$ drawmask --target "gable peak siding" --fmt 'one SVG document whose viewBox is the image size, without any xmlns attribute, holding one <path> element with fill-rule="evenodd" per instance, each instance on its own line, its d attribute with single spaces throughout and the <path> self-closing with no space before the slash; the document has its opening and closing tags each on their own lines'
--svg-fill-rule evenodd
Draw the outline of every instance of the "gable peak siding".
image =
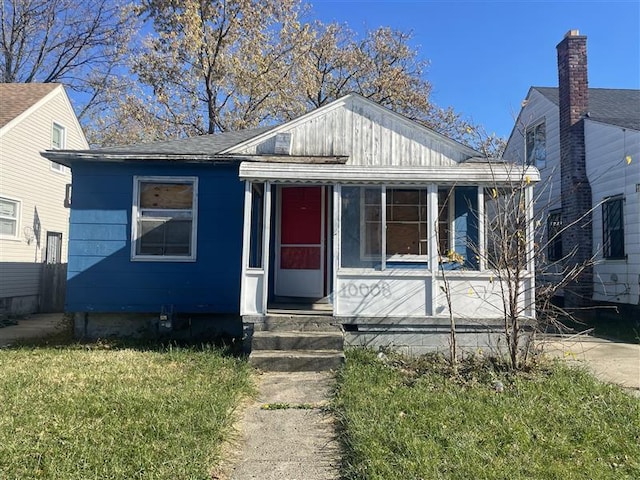
<svg viewBox="0 0 640 480">
<path fill-rule="evenodd" d="M 267 135 L 237 149 L 232 149 L 232 153 L 253 155 L 274 154 L 275 136 L 279 133 L 291 133 L 291 155 L 308 156 L 348 156 L 347 165 L 370 166 L 447 166 L 462 162 L 477 154 L 471 149 L 448 139 L 416 123 L 358 96 L 349 96 L 274 129 Z"/>
</svg>

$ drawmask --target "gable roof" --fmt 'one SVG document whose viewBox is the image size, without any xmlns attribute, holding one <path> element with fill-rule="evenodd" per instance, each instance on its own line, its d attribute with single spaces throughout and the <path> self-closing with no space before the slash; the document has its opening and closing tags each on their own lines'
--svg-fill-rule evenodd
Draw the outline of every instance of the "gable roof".
<svg viewBox="0 0 640 480">
<path fill-rule="evenodd" d="M 146 155 L 150 154 L 167 155 L 213 155 L 218 154 L 229 148 L 262 134 L 274 128 L 273 126 L 238 131 L 226 132 L 215 134 L 209 134 L 181 139 L 167 140 L 145 143 L 121 146 L 99 148 L 91 150 L 91 153 L 100 154 Z"/>
<path fill-rule="evenodd" d="M 57 83 L 0 83 L 0 128 L 4 127 L 10 122 L 26 111 L 61 85 Z"/>
<path fill-rule="evenodd" d="M 262 133 L 254 138 L 249 139 L 236 145 L 233 145 L 220 153 L 239 153 L 248 148 L 261 142 L 266 138 L 291 129 L 296 126 L 304 123 L 311 119 L 319 117 L 325 114 L 329 111 L 340 107 L 346 104 L 363 104 L 379 112 L 380 115 L 392 117 L 410 127 L 418 130 L 424 134 L 461 152 L 468 157 L 481 156 L 481 153 L 466 145 L 434 130 L 410 118 L 357 93 L 352 92 L 330 102 L 289 121 L 273 127 L 272 131 Z"/>
<path fill-rule="evenodd" d="M 589 111 L 588 118 L 592 120 L 631 129 L 640 130 L 640 90 L 624 89 L 589 88 Z M 559 106 L 558 87 L 532 87 L 557 106 Z"/>
</svg>

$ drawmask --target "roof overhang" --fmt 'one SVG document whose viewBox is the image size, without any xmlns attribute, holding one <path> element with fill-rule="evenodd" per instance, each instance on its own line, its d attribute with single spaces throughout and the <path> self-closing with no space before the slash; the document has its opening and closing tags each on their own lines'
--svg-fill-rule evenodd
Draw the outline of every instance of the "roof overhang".
<svg viewBox="0 0 640 480">
<path fill-rule="evenodd" d="M 422 166 L 382 167 L 339 165 L 321 165 L 242 162 L 240 166 L 239 175 L 242 180 L 279 183 L 378 184 L 422 185 L 431 183 L 465 185 L 491 185 L 502 184 L 506 185 L 521 182 L 532 183 L 540 181 L 539 171 L 533 166 L 525 167 L 504 162 L 488 163 L 463 163 L 455 165 L 426 167 Z"/>
<path fill-rule="evenodd" d="M 144 162 L 157 161 L 183 163 L 208 163 L 212 164 L 242 162 L 278 164 L 288 163 L 297 165 L 302 164 L 316 165 L 329 164 L 344 164 L 349 158 L 345 156 L 332 156 L 328 157 L 306 156 L 276 155 L 251 155 L 229 154 L 192 154 L 126 153 L 112 153 L 87 151 L 59 150 L 48 150 L 40 153 L 43 157 L 60 164 L 71 167 L 73 162 L 95 162 L 116 163 L 137 161 Z"/>
</svg>

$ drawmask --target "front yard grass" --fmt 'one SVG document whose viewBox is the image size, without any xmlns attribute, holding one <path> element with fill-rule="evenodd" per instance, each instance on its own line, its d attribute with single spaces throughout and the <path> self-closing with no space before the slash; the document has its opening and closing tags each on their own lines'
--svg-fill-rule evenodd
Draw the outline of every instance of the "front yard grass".
<svg viewBox="0 0 640 480">
<path fill-rule="evenodd" d="M 380 359 L 371 351 L 358 349 L 349 351 L 346 365 L 339 374 L 334 406 L 340 424 L 344 450 L 343 477 L 349 480 L 496 479 L 640 479 L 640 402 L 617 387 L 600 383 L 587 373 L 555 363 L 540 367 L 530 372 L 514 375 L 482 361 L 464 365 L 457 380 L 452 380 L 443 361 L 425 357 L 415 360 L 391 356 Z"/>
<path fill-rule="evenodd" d="M 186 348 L 117 348 L 95 345 L 0 350 L 0 476 L 3 480 L 26 479 L 210 479 L 221 455 L 220 447 L 229 434 L 235 408 L 252 390 L 250 369 L 244 361 L 225 355 L 217 348 L 206 346 Z"/>
</svg>

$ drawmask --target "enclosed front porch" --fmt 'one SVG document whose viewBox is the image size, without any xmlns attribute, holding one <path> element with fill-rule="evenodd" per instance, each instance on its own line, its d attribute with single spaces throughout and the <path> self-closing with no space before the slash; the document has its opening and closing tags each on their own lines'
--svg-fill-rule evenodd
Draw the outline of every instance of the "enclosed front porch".
<svg viewBox="0 0 640 480">
<path fill-rule="evenodd" d="M 523 225 L 530 224 L 532 212 L 531 189 L 538 172 L 486 163 L 471 163 L 445 167 L 368 168 L 343 165 L 317 165 L 243 162 L 240 169 L 241 179 L 245 181 L 245 205 L 241 307 L 242 316 L 259 317 L 285 306 L 292 311 L 318 308 L 344 323 L 419 324 L 427 318 L 435 321 L 453 316 L 476 321 L 502 318 L 504 313 L 503 290 L 494 272 L 491 254 L 495 232 L 491 227 L 500 197 L 518 192 Z M 533 316 L 533 271 L 531 233 L 527 229 L 519 234 L 525 256 L 522 260 L 521 297 L 523 316 Z"/>
</svg>

